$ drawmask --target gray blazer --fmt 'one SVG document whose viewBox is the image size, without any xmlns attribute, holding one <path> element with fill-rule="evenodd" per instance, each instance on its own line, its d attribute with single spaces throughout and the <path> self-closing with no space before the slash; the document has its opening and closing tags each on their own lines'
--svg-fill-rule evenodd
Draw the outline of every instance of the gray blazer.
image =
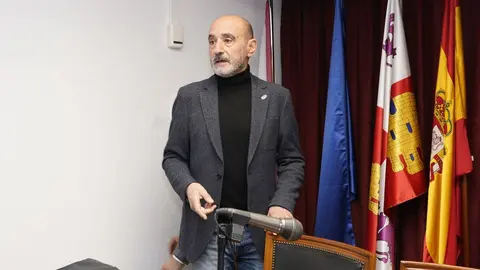
<svg viewBox="0 0 480 270">
<path fill-rule="evenodd" d="M 183 207 L 178 247 L 174 254 L 180 259 L 194 262 L 202 253 L 211 239 L 216 228 L 213 213 L 205 221 L 191 210 L 186 195 L 186 187 L 193 182 L 199 182 L 210 194 L 218 206 L 221 200 L 223 172 L 223 158 L 219 124 L 217 86 L 215 76 L 205 80 L 189 84 L 180 88 L 173 105 L 169 136 L 164 151 L 163 168 L 173 188 L 184 203 Z M 282 86 L 264 81 L 252 75 L 252 107 L 251 130 L 248 153 L 247 179 L 248 187 L 248 211 L 266 214 L 270 206 L 280 206 L 293 212 L 304 177 L 304 159 L 300 148 L 298 127 L 293 108 L 290 92 Z M 264 253 L 265 233 L 263 229 L 251 227 L 254 243 L 262 258 Z"/>
</svg>

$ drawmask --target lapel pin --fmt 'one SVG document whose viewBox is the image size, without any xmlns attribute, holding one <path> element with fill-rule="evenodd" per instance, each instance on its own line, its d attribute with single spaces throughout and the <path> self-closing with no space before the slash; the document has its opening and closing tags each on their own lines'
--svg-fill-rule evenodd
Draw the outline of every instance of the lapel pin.
<svg viewBox="0 0 480 270">
<path fill-rule="evenodd" d="M 264 100 L 267 98 L 267 95 L 265 94 L 261 96 L 261 99 Z"/>
</svg>

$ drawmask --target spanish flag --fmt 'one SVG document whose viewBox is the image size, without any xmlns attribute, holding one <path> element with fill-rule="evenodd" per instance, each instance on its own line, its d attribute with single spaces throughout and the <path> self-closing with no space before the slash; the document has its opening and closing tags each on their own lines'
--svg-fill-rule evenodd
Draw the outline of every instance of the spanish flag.
<svg viewBox="0 0 480 270">
<path fill-rule="evenodd" d="M 461 208 L 460 203 L 460 177 L 472 171 L 472 163 L 466 130 L 466 96 L 463 51 L 459 0 L 445 0 L 445 5 L 442 30 L 442 36 L 435 96 L 435 100 L 430 162 L 429 167 L 430 182 L 429 186 L 425 246 L 423 260 L 427 262 L 456 265 L 457 258 L 460 251 L 457 240 L 460 235 Z"/>
</svg>

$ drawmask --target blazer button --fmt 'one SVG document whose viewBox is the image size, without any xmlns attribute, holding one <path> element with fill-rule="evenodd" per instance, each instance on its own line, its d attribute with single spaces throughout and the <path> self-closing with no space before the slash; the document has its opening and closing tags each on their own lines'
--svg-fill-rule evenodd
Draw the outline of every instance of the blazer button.
<svg viewBox="0 0 480 270">
<path fill-rule="evenodd" d="M 222 176 L 219 172 L 217 175 L 217 179 L 221 179 L 222 177 Z"/>
</svg>

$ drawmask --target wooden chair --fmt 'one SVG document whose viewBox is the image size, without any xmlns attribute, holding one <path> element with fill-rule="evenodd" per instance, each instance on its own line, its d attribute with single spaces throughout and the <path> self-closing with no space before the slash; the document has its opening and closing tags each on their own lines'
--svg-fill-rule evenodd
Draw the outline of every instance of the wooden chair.
<svg viewBox="0 0 480 270">
<path fill-rule="evenodd" d="M 304 235 L 298 240 L 294 241 L 289 241 L 279 236 L 275 236 L 271 233 L 267 233 L 265 247 L 264 270 L 292 270 L 296 269 L 307 270 L 330 269 L 340 270 L 347 269 L 355 270 L 359 269 L 374 270 L 376 261 L 375 255 L 369 251 L 343 243 L 316 237 Z"/>
<path fill-rule="evenodd" d="M 400 264 L 400 270 L 419 270 L 423 269 L 438 270 L 471 270 L 476 268 L 470 268 L 457 266 L 441 264 L 427 263 L 423 262 L 407 261 L 401 261 Z"/>
</svg>

